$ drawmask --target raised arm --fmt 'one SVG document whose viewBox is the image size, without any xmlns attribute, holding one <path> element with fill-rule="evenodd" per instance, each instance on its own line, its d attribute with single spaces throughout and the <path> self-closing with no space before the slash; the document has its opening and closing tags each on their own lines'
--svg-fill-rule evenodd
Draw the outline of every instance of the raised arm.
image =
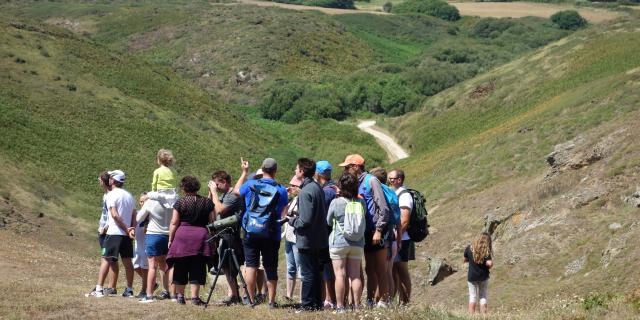
<svg viewBox="0 0 640 320">
<path fill-rule="evenodd" d="M 242 173 L 235 185 L 233 191 L 236 196 L 240 196 L 240 189 L 241 187 L 247 179 L 249 170 L 249 162 L 244 160 L 245 159 L 241 158 L 241 165 Z"/>
</svg>

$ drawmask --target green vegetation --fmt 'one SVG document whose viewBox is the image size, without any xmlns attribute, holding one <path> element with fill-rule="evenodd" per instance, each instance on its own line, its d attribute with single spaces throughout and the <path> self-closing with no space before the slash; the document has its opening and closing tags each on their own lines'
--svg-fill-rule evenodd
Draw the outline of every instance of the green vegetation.
<svg viewBox="0 0 640 320">
<path fill-rule="evenodd" d="M 330 17 L 314 12 L 305 12 L 237 4 L 220 4 L 207 1 L 188 1 L 178 2 L 165 0 L 147 1 L 138 2 L 120 1 L 102 5 L 82 2 L 49 2 L 37 1 L 27 4 L 5 4 L 2 9 L 13 16 L 35 19 L 64 27 L 112 49 L 150 63 L 170 68 L 186 78 L 195 82 L 210 93 L 218 95 L 225 101 L 235 104 L 253 104 L 264 95 L 264 85 L 279 77 L 287 76 L 314 82 L 328 76 L 343 75 L 363 68 L 371 62 L 371 49 L 363 42 L 344 30 L 342 26 Z"/>
<path fill-rule="evenodd" d="M 566 10 L 564 11 L 560 11 L 554 14 L 550 17 L 551 21 L 556 24 L 559 28 L 567 30 L 576 30 L 584 27 L 587 25 L 587 21 L 575 10 Z"/>
<path fill-rule="evenodd" d="M 360 14 L 353 14 L 334 17 L 351 33 L 362 40 L 371 48 L 378 63 L 343 77 L 327 77 L 319 81 L 307 81 L 294 77 L 284 77 L 269 84 L 266 97 L 259 103 L 260 111 L 265 118 L 293 123 L 306 119 L 321 117 L 344 119 L 356 112 L 369 112 L 397 116 L 414 110 L 421 105 L 423 99 L 512 59 L 520 54 L 565 36 L 568 32 L 555 28 L 544 19 L 536 18 L 511 19 L 477 18 L 466 18 L 456 23 L 447 22 L 440 19 L 423 15 L 401 16 L 384 16 Z"/>
<path fill-rule="evenodd" d="M 453 22 L 421 14 L 384 16 L 361 14 L 327 16 L 317 13 L 239 5 L 224 5 L 201 1 L 177 3 L 166 1 L 142 1 L 137 3 L 118 2 L 108 5 L 96 5 L 81 3 L 34 2 L 29 5 L 6 5 L 6 11 L 18 17 L 34 18 L 63 26 L 123 54 L 160 66 L 170 68 L 225 101 L 241 105 L 257 105 L 266 118 L 294 123 L 319 117 L 345 119 L 355 113 L 366 112 L 400 115 L 416 109 L 425 98 L 501 64 L 508 62 L 521 54 L 567 35 L 567 31 L 557 29 L 546 20 L 537 18 L 484 20 L 476 18 L 466 18 Z"/>
<path fill-rule="evenodd" d="M 350 9 L 355 9 L 353 0 L 271 0 L 276 2 L 293 4 L 311 6 L 325 7 L 329 8 Z"/>
<path fill-rule="evenodd" d="M 606 309 L 609 301 L 610 301 L 612 297 L 610 295 L 598 293 L 594 293 L 585 298 L 582 302 L 582 307 L 583 309 L 588 311 L 594 309 L 600 308 L 604 308 Z"/>
<path fill-rule="evenodd" d="M 449 4 L 443 0 L 408 0 L 399 4 L 393 9 L 393 13 L 400 14 L 423 14 L 439 18 L 450 21 L 455 21 L 460 19 L 460 14 L 457 8 Z"/>
<path fill-rule="evenodd" d="M 373 163 L 383 163 L 385 154 L 371 137 L 350 125 L 338 123 L 332 120 L 318 121 L 289 126 L 248 116 L 222 103 L 197 86 L 166 68 L 115 52 L 77 37 L 71 32 L 35 22 L 20 22 L 0 16 L 0 104 L 2 111 L 0 118 L 3 134 L 0 138 L 0 152 L 3 162 L 19 166 L 21 172 L 32 177 L 21 187 L 63 207 L 69 202 L 97 204 L 99 190 L 96 186 L 95 177 L 101 170 L 120 168 L 128 174 L 127 188 L 135 193 L 148 189 L 156 151 L 160 148 L 172 149 L 178 160 L 176 167 L 180 175 L 193 174 L 205 180 L 213 170 L 224 168 L 237 175 L 240 156 L 249 158 L 255 170 L 263 157 L 274 156 L 281 162 L 279 179 L 287 179 L 298 156 L 325 158 L 335 163 L 351 152 L 360 152 Z M 94 219 L 87 207 L 67 208 L 71 215 Z"/>
<path fill-rule="evenodd" d="M 634 40 L 637 20 L 629 17 L 624 23 L 580 31 L 580 34 L 545 48 L 539 52 L 503 66 L 461 85 L 442 92 L 427 100 L 420 111 L 395 120 L 388 120 L 384 122 L 404 145 L 409 147 L 413 157 L 398 165 L 407 167 L 407 174 L 416 176 L 415 184 L 426 190 L 432 200 L 482 188 L 492 183 L 509 177 L 533 175 L 548 167 L 544 160 L 555 144 L 564 142 L 579 134 L 606 122 L 624 118 L 628 113 L 637 110 L 640 100 L 638 90 L 634 89 L 636 73 L 630 72 L 640 67 L 640 42 Z M 426 176 L 419 172 L 430 172 Z"/>
</svg>

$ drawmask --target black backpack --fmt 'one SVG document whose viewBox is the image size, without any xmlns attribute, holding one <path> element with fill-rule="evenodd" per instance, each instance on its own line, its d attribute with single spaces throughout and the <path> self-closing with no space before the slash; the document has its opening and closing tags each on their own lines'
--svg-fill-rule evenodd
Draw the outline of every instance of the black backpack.
<svg viewBox="0 0 640 320">
<path fill-rule="evenodd" d="M 407 189 L 402 192 L 408 192 L 412 196 L 413 202 L 413 207 L 411 213 L 409 224 L 407 231 L 410 238 L 413 242 L 420 242 L 426 238 L 429 234 L 428 226 L 429 228 L 427 217 L 428 213 L 426 207 L 426 200 L 424 196 L 418 191 L 413 189 Z"/>
</svg>

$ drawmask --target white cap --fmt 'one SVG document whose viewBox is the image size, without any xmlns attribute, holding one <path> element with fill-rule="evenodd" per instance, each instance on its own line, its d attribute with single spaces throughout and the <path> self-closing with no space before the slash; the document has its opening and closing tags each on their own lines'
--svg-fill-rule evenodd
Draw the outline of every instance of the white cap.
<svg viewBox="0 0 640 320">
<path fill-rule="evenodd" d="M 108 173 L 110 176 L 110 177 L 119 182 L 124 182 L 125 180 L 125 174 L 123 171 L 119 170 L 114 170 L 112 171 L 108 171 Z"/>
</svg>

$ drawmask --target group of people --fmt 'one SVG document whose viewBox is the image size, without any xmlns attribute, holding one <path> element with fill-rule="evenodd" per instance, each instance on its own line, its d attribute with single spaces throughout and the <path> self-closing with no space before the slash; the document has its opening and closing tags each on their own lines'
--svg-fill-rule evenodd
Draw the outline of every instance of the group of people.
<svg viewBox="0 0 640 320">
<path fill-rule="evenodd" d="M 277 307 L 276 299 L 279 253 L 283 237 L 286 260 L 286 302 L 297 305 L 300 312 L 332 309 L 339 313 L 362 308 L 361 302 L 366 280 L 366 306 L 386 308 L 397 298 L 399 305 L 410 303 L 412 287 L 408 261 L 415 260 L 415 245 L 407 232 L 415 201 L 404 185 L 404 172 L 398 168 L 388 172 L 380 167 L 367 172 L 364 158 L 357 154 L 348 155 L 340 165 L 342 171 L 335 176 L 330 162 L 299 158 L 294 173 L 287 186 L 277 182 L 278 164 L 274 158 L 266 158 L 257 171 L 251 173 L 249 162 L 241 159 L 241 175 L 234 185 L 228 172 L 222 170 L 212 173 L 206 197 L 200 195 L 201 184 L 195 176 L 185 176 L 179 182 L 171 151 L 162 149 L 157 154 L 158 169 L 154 171 L 151 190 L 140 196 L 140 209 L 136 211 L 134 197 L 123 188 L 126 175 L 120 170 L 104 172 L 99 177 L 99 182 L 104 191 L 103 210 L 98 231 L 102 257 L 97 284 L 87 296 L 101 297 L 116 294 L 119 257 L 126 271 L 126 287 L 122 296 L 135 297 L 132 287 L 135 271 L 142 279 L 141 290 L 137 297 L 142 304 L 168 298 L 186 304 L 185 287 L 190 283 L 190 300 L 195 305 L 201 305 L 200 288 L 205 285 L 208 271 L 225 275 L 228 285 L 228 295 L 218 305 L 246 304 L 253 305 L 266 301 L 271 308 Z M 486 283 L 491 262 L 491 238 L 481 235 L 482 241 L 477 241 L 465 251 L 464 259 L 470 263 L 469 291 L 471 299 L 480 296 L 481 311 L 486 312 Z M 209 224 L 234 216 L 236 222 L 212 241 Z M 245 270 L 240 270 L 231 263 L 218 264 L 227 248 L 233 249 L 234 258 Z M 241 271 L 247 286 L 244 294 L 238 285 L 238 276 Z M 297 278 L 301 282 L 299 300 L 293 300 Z M 161 291 L 156 295 L 158 274 L 161 279 Z M 394 194 L 395 202 L 385 192 Z M 109 276 L 109 287 L 103 286 Z"/>
</svg>

